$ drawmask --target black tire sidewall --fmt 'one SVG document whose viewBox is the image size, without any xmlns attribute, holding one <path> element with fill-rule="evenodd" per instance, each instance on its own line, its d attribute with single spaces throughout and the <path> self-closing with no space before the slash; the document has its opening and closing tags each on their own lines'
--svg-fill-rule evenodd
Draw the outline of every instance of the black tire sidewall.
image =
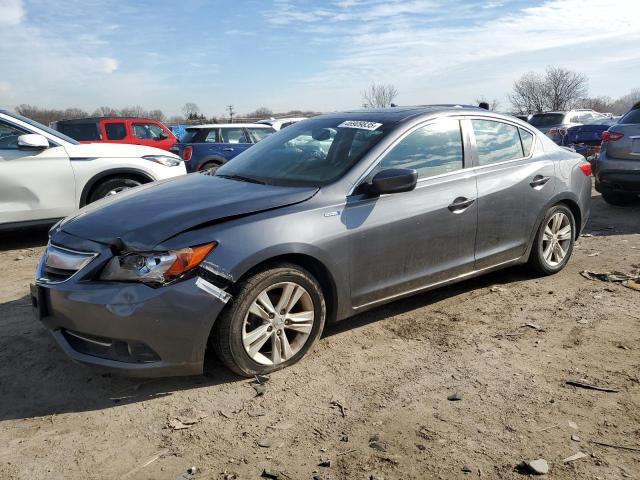
<svg viewBox="0 0 640 480">
<path fill-rule="evenodd" d="M 575 242 L 576 232 L 576 227 L 574 215 L 569 208 L 563 205 L 555 205 L 546 214 L 540 226 L 536 240 L 534 252 L 536 256 L 536 263 L 542 272 L 548 274 L 553 274 L 562 270 L 566 265 L 571 257 Z M 556 266 L 550 266 L 544 258 L 543 251 L 543 238 L 545 228 L 552 216 L 559 212 L 565 213 L 569 219 L 571 225 L 572 233 L 571 241 L 567 252 L 562 262 Z"/>
<path fill-rule="evenodd" d="M 129 178 L 112 178 L 98 184 L 92 191 L 90 197 L 89 195 L 88 203 L 92 203 L 105 197 L 108 192 L 113 189 L 120 187 L 125 186 L 129 188 L 133 188 L 141 185 L 142 183 L 140 181 Z"/>
<path fill-rule="evenodd" d="M 239 296 L 234 302 L 225 320 L 231 323 L 228 327 L 229 337 L 225 340 L 229 342 L 229 348 L 234 364 L 244 375 L 250 375 L 268 373 L 279 370 L 297 362 L 315 345 L 324 327 L 326 312 L 325 300 L 320 286 L 310 274 L 304 270 L 293 267 L 281 267 L 269 270 L 267 275 L 248 289 L 241 289 Z M 276 366 L 260 364 L 251 359 L 245 350 L 242 341 L 242 330 L 245 316 L 251 304 L 260 292 L 272 285 L 283 282 L 295 282 L 307 290 L 313 302 L 315 319 L 312 331 L 305 345 L 290 359 Z"/>
</svg>

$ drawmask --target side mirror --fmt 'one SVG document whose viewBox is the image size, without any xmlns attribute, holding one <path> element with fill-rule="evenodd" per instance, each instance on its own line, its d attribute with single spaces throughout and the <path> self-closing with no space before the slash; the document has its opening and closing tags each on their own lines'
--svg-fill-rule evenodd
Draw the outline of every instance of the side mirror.
<svg viewBox="0 0 640 480">
<path fill-rule="evenodd" d="M 49 148 L 49 142 L 43 135 L 37 134 L 25 134 L 19 136 L 17 140 L 17 145 L 20 150 L 43 150 Z"/>
<path fill-rule="evenodd" d="M 417 183 L 418 175 L 416 169 L 402 169 L 390 169 L 382 170 L 374 176 L 368 189 L 369 193 L 378 195 L 385 194 L 405 192 L 415 189 Z"/>
</svg>

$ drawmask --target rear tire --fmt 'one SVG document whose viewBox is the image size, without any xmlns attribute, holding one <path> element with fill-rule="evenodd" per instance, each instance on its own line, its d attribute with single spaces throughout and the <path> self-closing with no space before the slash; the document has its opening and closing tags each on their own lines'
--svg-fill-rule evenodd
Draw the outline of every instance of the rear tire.
<svg viewBox="0 0 640 480">
<path fill-rule="evenodd" d="M 91 203 L 108 196 L 114 195 L 128 189 L 140 186 L 142 182 L 130 178 L 122 177 L 118 177 L 114 178 L 111 178 L 101 183 L 94 187 L 88 199 L 87 203 Z"/>
<path fill-rule="evenodd" d="M 618 206 L 625 206 L 630 204 L 634 201 L 636 197 L 630 194 L 621 193 L 617 192 L 608 191 L 606 192 L 602 192 L 602 197 L 605 202 L 611 205 Z"/>
<path fill-rule="evenodd" d="M 571 256 L 576 236 L 576 228 L 574 216 L 569 208 L 561 203 L 549 209 L 542 222 L 536 234 L 530 255 L 528 265 L 536 272 L 543 275 L 552 275 L 563 269 Z"/>
<path fill-rule="evenodd" d="M 210 175 L 213 175 L 221 165 L 220 163 L 216 162 L 206 162 L 200 167 L 199 171 L 202 172 L 206 172 Z"/>
<path fill-rule="evenodd" d="M 319 283 L 309 272 L 294 264 L 282 264 L 254 274 L 240 285 L 238 290 L 214 325 L 210 342 L 220 361 L 236 374 L 248 377 L 258 374 L 265 374 L 279 370 L 296 363 L 314 346 L 324 327 L 326 312 L 324 296 Z"/>
</svg>

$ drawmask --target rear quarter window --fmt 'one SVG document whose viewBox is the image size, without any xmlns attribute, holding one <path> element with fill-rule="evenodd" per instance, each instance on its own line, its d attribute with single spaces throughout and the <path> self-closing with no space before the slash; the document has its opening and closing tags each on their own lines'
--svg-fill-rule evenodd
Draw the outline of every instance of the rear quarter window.
<svg viewBox="0 0 640 480">
<path fill-rule="evenodd" d="M 195 138 L 197 135 L 199 131 L 199 129 L 186 129 L 184 135 L 180 138 L 180 142 L 183 143 L 193 143 L 195 142 Z"/>
<path fill-rule="evenodd" d="M 62 133 L 78 141 L 94 141 L 101 140 L 97 123 L 75 123 L 71 124 L 58 124 L 58 130 Z"/>
<path fill-rule="evenodd" d="M 622 119 L 617 123 L 622 124 L 640 124 L 640 108 L 636 108 L 636 109 L 630 111 L 622 117 Z"/>
</svg>

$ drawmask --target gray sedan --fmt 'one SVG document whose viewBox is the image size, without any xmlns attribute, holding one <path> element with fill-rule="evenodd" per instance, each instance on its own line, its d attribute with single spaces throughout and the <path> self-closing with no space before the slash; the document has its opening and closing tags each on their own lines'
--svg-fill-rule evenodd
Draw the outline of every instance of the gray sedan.
<svg viewBox="0 0 640 480">
<path fill-rule="evenodd" d="M 475 108 L 428 106 L 330 114 L 299 122 L 275 134 L 235 158 L 212 175 L 199 174 L 143 186 L 91 205 L 51 228 L 49 245 L 38 266 L 32 295 L 35 311 L 68 355 L 78 361 L 140 376 L 200 374 L 210 351 L 237 374 L 248 376 L 275 371 L 301 360 L 318 339 L 326 323 L 338 321 L 387 302 L 512 265 L 527 264 L 542 275 L 554 274 L 565 266 L 589 214 L 591 188 L 590 167 L 581 156 L 560 147 L 523 121 Z"/>
</svg>

